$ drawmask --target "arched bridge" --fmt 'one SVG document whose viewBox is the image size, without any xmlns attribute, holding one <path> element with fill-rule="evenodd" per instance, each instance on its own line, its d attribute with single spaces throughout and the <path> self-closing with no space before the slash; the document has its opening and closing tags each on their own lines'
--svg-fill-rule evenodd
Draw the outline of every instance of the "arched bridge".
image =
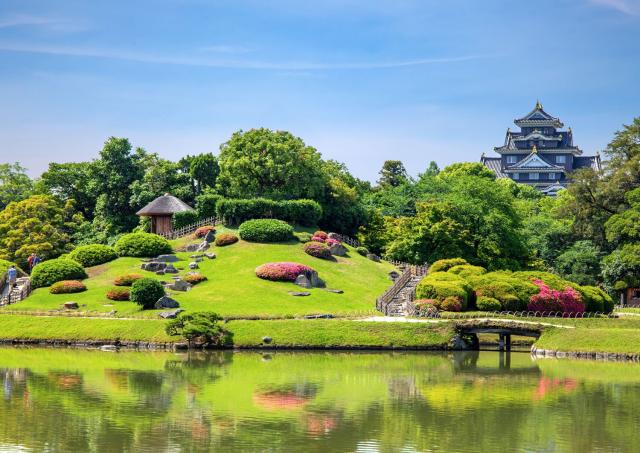
<svg viewBox="0 0 640 453">
<path fill-rule="evenodd" d="M 537 323 L 524 321 L 510 320 L 475 319 L 457 322 L 455 326 L 456 333 L 461 336 L 471 336 L 474 338 L 473 345 L 477 347 L 477 334 L 498 334 L 500 339 L 499 346 L 501 350 L 511 350 L 511 336 L 524 336 L 528 337 L 539 338 L 545 326 Z"/>
</svg>

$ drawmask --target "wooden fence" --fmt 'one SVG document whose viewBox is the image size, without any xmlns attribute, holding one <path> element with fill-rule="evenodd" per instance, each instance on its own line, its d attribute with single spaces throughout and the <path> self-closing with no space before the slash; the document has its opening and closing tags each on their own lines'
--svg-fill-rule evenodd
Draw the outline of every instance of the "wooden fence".
<svg viewBox="0 0 640 453">
<path fill-rule="evenodd" d="M 158 234 L 170 240 L 180 238 L 193 233 L 197 228 L 204 226 L 215 226 L 222 223 L 221 221 L 214 217 L 208 217 L 210 218 L 203 219 L 195 223 L 179 228 L 167 233 Z"/>
<path fill-rule="evenodd" d="M 383 293 L 376 301 L 376 308 L 384 314 L 388 314 L 388 306 L 401 291 L 406 288 L 409 281 L 414 277 L 423 277 L 428 271 L 428 266 L 424 265 L 420 266 L 407 265 L 398 279 L 396 279 L 392 286 Z M 412 288 L 403 302 L 405 311 L 409 313 L 415 311 L 412 303 L 415 297 L 415 288 Z"/>
</svg>

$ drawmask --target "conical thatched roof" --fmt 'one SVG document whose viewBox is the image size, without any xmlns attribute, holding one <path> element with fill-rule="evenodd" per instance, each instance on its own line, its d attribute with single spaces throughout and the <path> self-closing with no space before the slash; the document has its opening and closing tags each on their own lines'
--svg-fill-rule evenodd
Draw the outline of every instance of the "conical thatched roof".
<svg viewBox="0 0 640 453">
<path fill-rule="evenodd" d="M 178 212 L 192 211 L 194 209 L 179 199 L 167 193 L 152 201 L 136 213 L 137 215 L 142 216 L 165 215 L 171 215 Z"/>
</svg>

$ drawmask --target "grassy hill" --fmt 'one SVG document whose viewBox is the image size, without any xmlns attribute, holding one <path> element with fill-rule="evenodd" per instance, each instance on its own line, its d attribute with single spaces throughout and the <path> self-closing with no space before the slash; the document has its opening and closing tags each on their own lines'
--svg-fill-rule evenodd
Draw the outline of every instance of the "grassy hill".
<svg viewBox="0 0 640 453">
<path fill-rule="evenodd" d="M 189 311 L 213 311 L 225 317 L 250 318 L 276 318 L 329 313 L 338 316 L 348 316 L 375 313 L 375 300 L 391 283 L 387 275 L 394 267 L 387 263 L 377 263 L 360 256 L 350 247 L 348 257 L 338 257 L 333 261 L 318 259 L 305 254 L 299 242 L 268 244 L 249 243 L 241 240 L 237 243 L 226 247 L 212 247 L 210 251 L 216 252 L 217 258 L 212 260 L 205 258 L 199 265 L 199 271 L 209 279 L 195 286 L 188 292 L 173 292 L 169 295 L 178 300 L 182 308 Z M 46 287 L 38 289 L 26 300 L 1 310 L 35 311 L 42 312 L 59 309 L 64 302 L 73 301 L 78 303 L 82 312 L 109 312 L 116 309 L 116 316 L 127 317 L 157 317 L 158 310 L 140 310 L 139 306 L 131 302 L 115 302 L 106 298 L 107 291 L 113 287 L 113 280 L 120 275 L 127 273 L 137 273 L 160 280 L 171 281 L 171 274 L 159 276 L 140 269 L 141 260 L 137 258 L 120 258 L 112 262 L 87 269 L 89 276 L 84 282 L 89 290 L 82 293 L 52 295 Z M 296 261 L 313 267 L 326 282 L 328 288 L 344 290 L 344 294 L 335 294 L 322 289 L 312 289 L 309 297 L 292 297 L 288 292 L 302 289 L 293 284 L 267 281 L 256 278 L 254 269 L 263 263 L 276 261 Z M 182 268 L 179 275 L 187 273 L 191 253 L 181 252 L 176 254 L 181 261 L 174 264 L 178 269 Z M 184 239 L 173 241 L 173 247 L 178 248 L 195 240 Z"/>
</svg>

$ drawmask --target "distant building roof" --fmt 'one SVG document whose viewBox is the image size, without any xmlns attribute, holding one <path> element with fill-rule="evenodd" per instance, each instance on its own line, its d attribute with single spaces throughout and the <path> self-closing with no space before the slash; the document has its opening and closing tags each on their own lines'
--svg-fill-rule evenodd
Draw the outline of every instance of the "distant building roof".
<svg viewBox="0 0 640 453">
<path fill-rule="evenodd" d="M 179 199 L 167 193 L 155 199 L 137 212 L 136 214 L 140 216 L 165 215 L 171 215 L 180 212 L 191 211 L 194 209 Z"/>
<path fill-rule="evenodd" d="M 557 118 L 545 112 L 540 102 L 538 100 L 533 110 L 523 117 L 518 119 L 514 120 L 515 124 L 521 127 L 544 126 L 551 126 L 560 128 L 563 127 L 563 123 Z"/>
<path fill-rule="evenodd" d="M 578 156 L 574 158 L 574 169 L 583 168 L 591 168 L 596 171 L 601 171 L 601 160 L 599 154 L 594 156 Z"/>
<path fill-rule="evenodd" d="M 492 157 L 486 157 L 482 156 L 481 161 L 484 165 L 495 173 L 497 178 L 504 178 L 509 176 L 502 172 L 502 165 L 500 156 L 496 158 Z"/>
</svg>

